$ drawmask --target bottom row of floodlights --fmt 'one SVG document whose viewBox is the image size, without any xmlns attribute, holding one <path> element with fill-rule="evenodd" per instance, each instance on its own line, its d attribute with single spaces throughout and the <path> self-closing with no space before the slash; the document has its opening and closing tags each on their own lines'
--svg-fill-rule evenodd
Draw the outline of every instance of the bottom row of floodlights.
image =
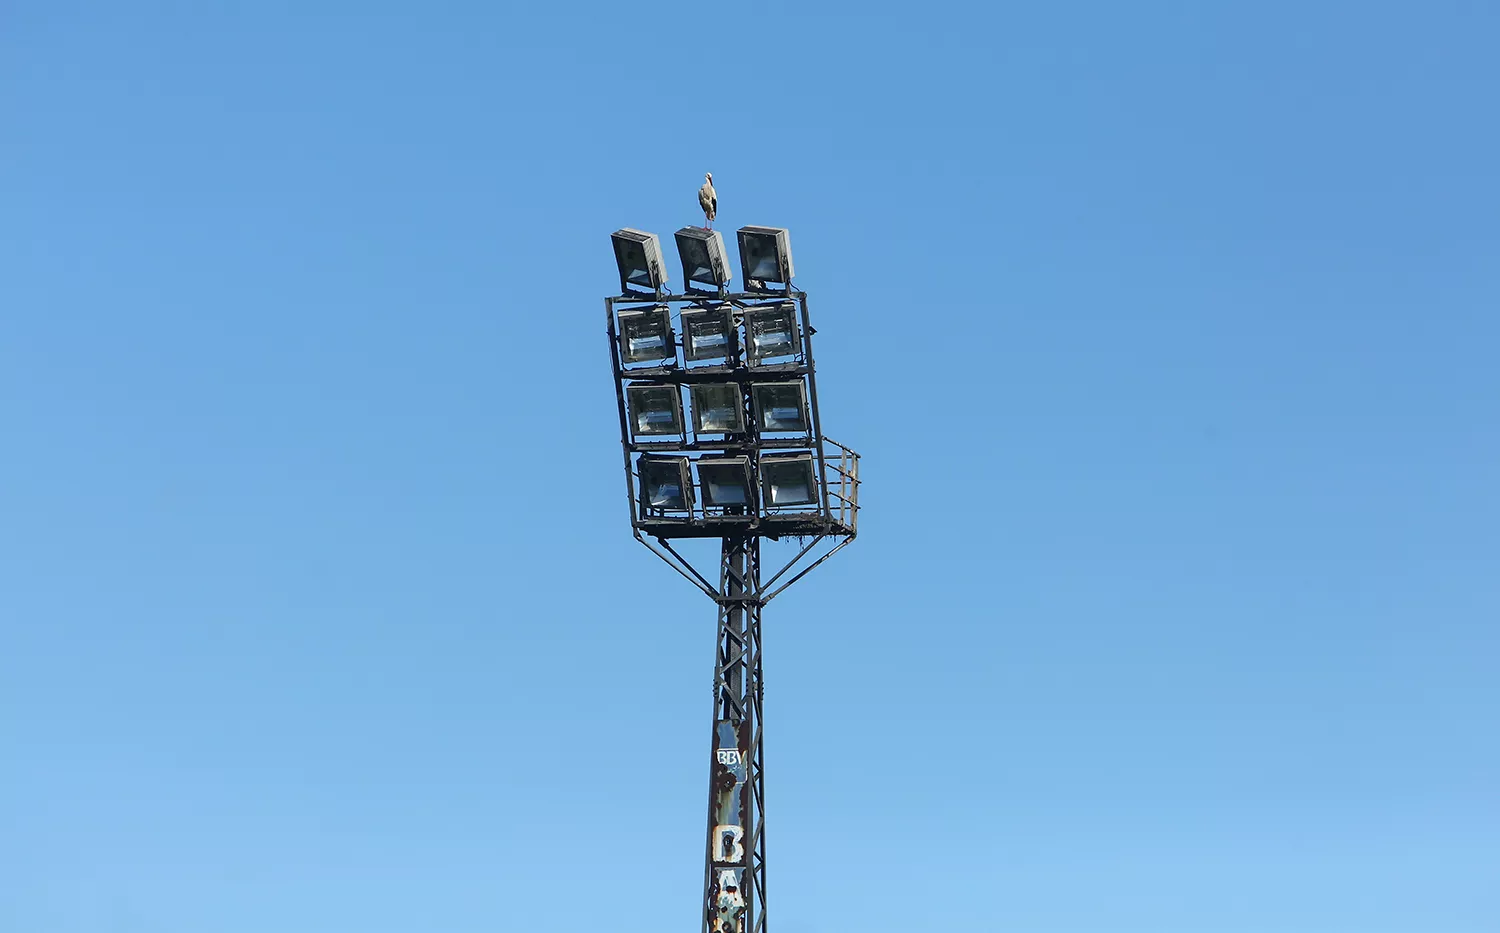
<svg viewBox="0 0 1500 933">
<path fill-rule="evenodd" d="M 632 385 L 625 388 L 632 435 L 639 436 L 683 435 L 683 412 L 681 395 L 677 386 Z M 808 407 L 803 382 L 757 383 L 752 386 L 751 397 L 756 426 L 763 432 L 808 432 Z M 693 426 L 696 434 L 738 434 L 746 431 L 743 392 L 739 383 L 698 384 L 691 388 Z"/>
<path fill-rule="evenodd" d="M 767 454 L 759 459 L 761 500 L 768 509 L 818 504 L 816 476 L 812 454 L 803 453 Z M 689 458 L 641 456 L 638 461 L 641 506 L 644 512 L 691 512 L 696 504 Z M 753 488 L 749 457 L 700 458 L 696 463 L 704 506 L 714 508 L 747 507 L 751 505 Z"/>
</svg>

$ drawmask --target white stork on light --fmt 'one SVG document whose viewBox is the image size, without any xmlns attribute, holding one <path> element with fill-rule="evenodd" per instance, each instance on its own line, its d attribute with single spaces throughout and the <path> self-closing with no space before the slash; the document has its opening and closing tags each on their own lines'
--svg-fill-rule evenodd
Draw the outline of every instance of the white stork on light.
<svg viewBox="0 0 1500 933">
<path fill-rule="evenodd" d="M 698 192 L 698 200 L 706 216 L 707 224 L 707 229 L 711 229 L 711 225 L 716 216 L 717 204 L 716 192 L 712 184 L 712 173 L 706 173 L 706 181 L 700 188 Z"/>
</svg>

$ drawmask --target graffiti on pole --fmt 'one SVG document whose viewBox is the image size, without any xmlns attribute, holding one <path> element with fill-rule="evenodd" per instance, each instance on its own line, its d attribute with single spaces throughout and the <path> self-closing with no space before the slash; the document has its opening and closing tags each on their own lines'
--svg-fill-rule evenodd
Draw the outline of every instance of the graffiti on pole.
<svg viewBox="0 0 1500 933">
<path fill-rule="evenodd" d="M 746 895 L 743 884 L 748 866 L 747 811 L 747 788 L 748 764 L 746 757 L 748 724 L 721 720 L 716 724 L 716 739 L 712 769 L 711 824 L 708 845 L 711 876 L 709 890 L 709 933 L 744 933 Z"/>
</svg>

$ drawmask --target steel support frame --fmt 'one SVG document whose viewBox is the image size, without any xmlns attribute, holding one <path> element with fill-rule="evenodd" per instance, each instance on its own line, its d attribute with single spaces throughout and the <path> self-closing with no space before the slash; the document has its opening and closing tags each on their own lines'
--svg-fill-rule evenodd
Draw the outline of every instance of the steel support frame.
<svg viewBox="0 0 1500 933">
<path fill-rule="evenodd" d="M 634 294 L 605 299 L 606 323 L 617 401 L 627 499 L 633 530 L 659 538 L 680 535 L 657 528 L 647 528 L 638 507 L 631 458 L 636 453 L 683 453 L 720 450 L 753 455 L 768 449 L 810 449 L 815 459 L 818 494 L 816 517 L 824 527 L 785 531 L 793 536 L 807 533 L 854 536 L 854 526 L 835 527 L 831 521 L 834 506 L 830 498 L 826 441 L 821 428 L 821 415 L 812 342 L 815 331 L 811 324 L 806 292 L 789 289 L 784 292 L 768 292 L 673 295 L 662 293 L 655 298 Z M 644 301 L 659 305 L 717 300 L 741 307 L 770 300 L 789 302 L 796 308 L 800 323 L 801 360 L 794 364 L 774 364 L 768 367 L 744 366 L 737 350 L 723 367 L 714 366 L 711 371 L 671 366 L 627 369 L 621 361 L 615 311 L 619 304 Z M 637 441 L 629 428 L 625 395 L 626 383 L 639 382 L 681 386 L 732 379 L 747 386 L 763 381 L 779 381 L 790 376 L 806 380 L 811 430 L 805 438 L 778 438 L 762 440 L 754 430 L 718 441 L 687 440 L 686 427 L 681 441 Z M 684 537 L 718 537 L 717 530 L 696 527 Z M 758 516 L 751 514 L 749 522 L 751 532 L 762 533 Z M 739 533 L 725 527 L 723 535 Z"/>
<path fill-rule="evenodd" d="M 858 495 L 858 454 L 823 437 L 811 338 L 813 334 L 805 292 L 787 290 L 746 293 L 628 294 L 605 300 L 618 406 L 627 496 L 635 538 L 717 604 L 713 710 L 701 933 L 766 933 L 766 842 L 764 822 L 763 675 L 761 624 L 764 605 L 851 542 L 857 533 Z M 816 520 L 790 531 L 752 514 L 725 516 L 700 528 L 674 530 L 665 535 L 647 525 L 638 509 L 631 459 L 633 453 L 723 450 L 755 455 L 761 450 L 810 446 L 815 457 L 818 491 Z M 794 302 L 800 313 L 802 355 L 799 363 L 743 368 L 737 351 L 723 367 L 625 369 L 619 355 L 614 313 L 618 305 L 726 302 L 736 307 L 777 300 Z M 755 430 L 717 442 L 634 442 L 627 420 L 625 386 L 628 381 L 683 385 L 719 381 L 728 377 L 746 383 L 806 377 L 811 424 L 808 438 L 761 440 Z M 669 537 L 720 537 L 720 564 L 717 585 L 673 547 Z M 805 534 L 811 539 L 762 583 L 761 539 Z M 831 487 L 825 441 L 838 449 L 838 492 Z M 815 558 L 811 557 L 820 544 L 828 550 Z"/>
<path fill-rule="evenodd" d="M 766 926 L 766 857 L 764 806 L 762 615 L 760 537 L 746 535 L 722 539 L 714 684 L 714 722 L 710 767 L 702 933 L 764 933 Z"/>
</svg>

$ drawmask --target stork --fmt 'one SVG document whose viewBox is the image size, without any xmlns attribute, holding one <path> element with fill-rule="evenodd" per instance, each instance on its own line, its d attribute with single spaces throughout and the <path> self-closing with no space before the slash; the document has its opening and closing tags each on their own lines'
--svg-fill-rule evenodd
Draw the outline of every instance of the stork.
<svg viewBox="0 0 1500 933">
<path fill-rule="evenodd" d="M 698 192 L 698 198 L 700 205 L 706 216 L 707 224 L 706 229 L 711 229 L 711 225 L 716 216 L 717 204 L 716 192 L 712 184 L 712 173 L 705 173 L 706 181 L 700 188 Z"/>
</svg>

